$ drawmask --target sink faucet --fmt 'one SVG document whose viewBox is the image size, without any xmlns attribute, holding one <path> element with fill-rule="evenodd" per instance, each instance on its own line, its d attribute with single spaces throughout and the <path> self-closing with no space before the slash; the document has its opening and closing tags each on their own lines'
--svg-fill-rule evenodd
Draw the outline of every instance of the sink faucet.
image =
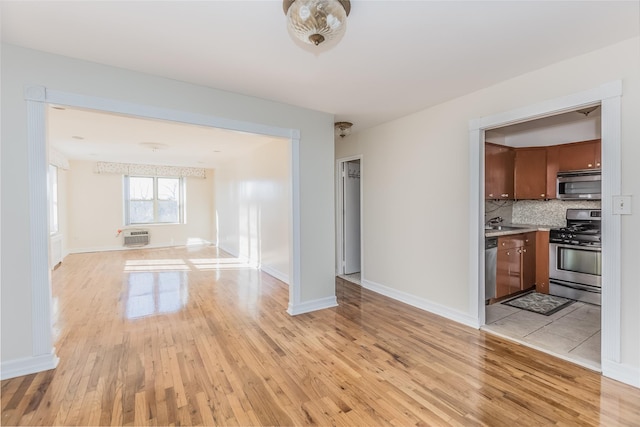
<svg viewBox="0 0 640 427">
<path fill-rule="evenodd" d="M 486 224 L 491 225 L 495 225 L 499 224 L 503 222 L 503 218 L 499 216 L 495 217 L 494 217 L 488 220 Z"/>
</svg>

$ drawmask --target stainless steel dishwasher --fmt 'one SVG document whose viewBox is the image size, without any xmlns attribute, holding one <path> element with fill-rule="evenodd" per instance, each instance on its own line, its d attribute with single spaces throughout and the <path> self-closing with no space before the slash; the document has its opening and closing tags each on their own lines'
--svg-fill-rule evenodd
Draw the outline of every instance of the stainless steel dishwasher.
<svg viewBox="0 0 640 427">
<path fill-rule="evenodd" d="M 497 251 L 498 241 L 497 237 L 487 237 L 485 240 L 485 301 L 496 297 L 496 279 L 497 257 Z"/>
</svg>

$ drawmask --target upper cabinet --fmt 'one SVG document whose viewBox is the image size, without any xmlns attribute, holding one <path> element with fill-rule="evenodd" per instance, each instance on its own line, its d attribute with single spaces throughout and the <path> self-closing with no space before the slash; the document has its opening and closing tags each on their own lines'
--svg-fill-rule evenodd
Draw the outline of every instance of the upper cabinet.
<svg viewBox="0 0 640 427">
<path fill-rule="evenodd" d="M 547 193 L 548 199 L 556 199 L 556 185 L 557 173 L 560 169 L 560 156 L 559 154 L 560 150 L 560 146 L 546 146 L 547 162 Z"/>
<path fill-rule="evenodd" d="M 560 145 L 558 150 L 559 164 L 559 171 L 565 171 L 587 169 L 601 169 L 601 139 L 587 141 Z"/>
<path fill-rule="evenodd" d="M 534 148 L 520 148 L 515 150 L 515 167 L 514 172 L 515 194 L 515 199 L 545 199 L 549 198 L 547 186 L 547 154 L 546 147 L 538 147 Z"/>
<path fill-rule="evenodd" d="M 485 199 L 514 199 L 514 173 L 515 151 L 513 148 L 490 143 L 485 143 Z"/>
<path fill-rule="evenodd" d="M 587 141 L 543 147 L 529 147 L 515 148 L 487 142 L 485 146 L 485 199 L 500 200 L 528 200 L 556 199 L 556 179 L 558 171 L 564 171 L 584 169 L 601 169 L 601 139 Z"/>
</svg>

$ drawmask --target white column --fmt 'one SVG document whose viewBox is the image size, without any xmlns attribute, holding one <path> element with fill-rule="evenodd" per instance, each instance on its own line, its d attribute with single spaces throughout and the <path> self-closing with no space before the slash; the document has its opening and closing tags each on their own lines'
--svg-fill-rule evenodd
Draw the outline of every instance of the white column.
<svg viewBox="0 0 640 427">
<path fill-rule="evenodd" d="M 46 134 L 47 130 L 46 113 L 46 88 L 39 86 L 34 86 L 25 88 L 25 98 L 27 105 L 28 130 L 27 134 L 28 154 L 29 196 L 31 285 L 32 285 L 32 308 L 33 356 L 51 355 L 54 351 L 52 341 L 51 296 L 50 271 L 48 267 L 49 263 L 49 240 L 47 181 L 48 166 Z"/>
<path fill-rule="evenodd" d="M 290 279 L 289 288 L 289 302 L 287 312 L 291 315 L 295 315 L 300 302 L 300 280 L 301 276 L 300 271 L 300 266 L 301 262 L 300 257 L 301 242 L 300 237 L 300 173 L 299 160 L 300 150 L 299 146 L 300 142 L 300 131 L 291 131 L 290 156 L 291 173 L 290 180 L 291 184 L 290 189 L 290 213 L 291 217 L 290 222 L 290 240 L 289 244 L 290 262 L 289 261 L 290 268 L 289 275 Z"/>
<path fill-rule="evenodd" d="M 602 176 L 602 305 L 602 330 L 601 353 L 603 364 L 603 372 L 606 376 L 606 361 L 620 363 L 621 353 L 621 248 L 621 215 L 613 215 L 613 209 L 612 196 L 620 194 L 621 188 L 621 100 L 620 96 L 603 99 L 601 104 L 602 112 L 601 132 L 602 144 L 602 167 L 604 172 Z"/>
</svg>

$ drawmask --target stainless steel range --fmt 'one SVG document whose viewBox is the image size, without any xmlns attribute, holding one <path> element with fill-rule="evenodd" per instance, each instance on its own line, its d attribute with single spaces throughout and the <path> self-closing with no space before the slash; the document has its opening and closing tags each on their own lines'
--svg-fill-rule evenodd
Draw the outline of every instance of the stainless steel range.
<svg viewBox="0 0 640 427">
<path fill-rule="evenodd" d="M 601 305 L 601 209 L 568 209 L 566 213 L 567 227 L 551 229 L 550 234 L 549 267 L 550 277 L 549 294 L 556 295 L 594 304 Z"/>
</svg>

